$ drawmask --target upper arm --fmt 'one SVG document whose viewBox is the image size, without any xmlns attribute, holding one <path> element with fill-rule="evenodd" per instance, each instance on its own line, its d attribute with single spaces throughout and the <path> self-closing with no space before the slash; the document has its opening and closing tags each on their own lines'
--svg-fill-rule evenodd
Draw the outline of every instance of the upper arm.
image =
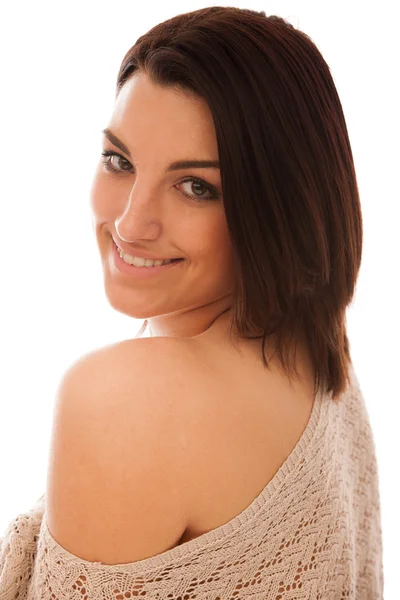
<svg viewBox="0 0 400 600">
<path fill-rule="evenodd" d="M 162 354 L 163 346 L 157 340 L 139 339 L 121 343 L 90 354 L 76 362 L 65 374 L 59 386 L 55 406 L 47 477 L 46 518 L 49 531 L 59 544 L 73 554 L 86 560 L 114 564 L 134 561 L 158 554 L 176 545 L 186 528 L 184 496 L 184 483 L 179 463 L 179 428 L 181 423 L 169 368 Z"/>
</svg>

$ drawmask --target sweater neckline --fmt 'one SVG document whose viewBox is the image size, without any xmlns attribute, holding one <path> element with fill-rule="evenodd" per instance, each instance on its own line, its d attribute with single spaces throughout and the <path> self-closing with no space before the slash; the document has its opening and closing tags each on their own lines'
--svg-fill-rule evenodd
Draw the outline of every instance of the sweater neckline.
<svg viewBox="0 0 400 600">
<path fill-rule="evenodd" d="M 328 408 L 333 401 L 331 397 L 333 393 L 324 391 L 320 386 L 315 396 L 311 413 L 307 424 L 296 445 L 275 474 L 268 482 L 259 495 L 240 513 L 224 524 L 180 545 L 167 550 L 151 557 L 129 563 L 125 563 L 109 565 L 98 561 L 88 561 L 71 553 L 61 546 L 52 536 L 47 525 L 45 511 L 42 522 L 42 531 L 48 545 L 69 562 L 78 562 L 90 569 L 91 566 L 100 566 L 105 571 L 116 571 L 135 573 L 140 573 L 156 568 L 163 567 L 181 559 L 186 559 L 192 554 L 202 550 L 214 543 L 219 542 L 234 534 L 237 530 L 257 517 L 261 509 L 278 495 L 281 488 L 291 474 L 295 474 L 297 466 L 301 459 L 307 460 L 311 451 L 310 442 L 314 437 L 321 419 L 326 420 Z"/>
</svg>

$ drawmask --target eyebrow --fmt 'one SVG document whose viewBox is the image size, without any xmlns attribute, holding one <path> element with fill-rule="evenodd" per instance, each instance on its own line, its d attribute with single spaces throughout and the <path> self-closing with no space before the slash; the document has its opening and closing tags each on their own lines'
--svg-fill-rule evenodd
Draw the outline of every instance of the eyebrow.
<svg viewBox="0 0 400 600">
<path fill-rule="evenodd" d="M 191 168 L 212 168 L 219 169 L 220 167 L 219 161 L 205 160 L 186 160 L 182 161 L 177 161 L 170 164 L 166 171 L 171 171 L 184 169 Z M 113 144 L 121 150 L 127 155 L 131 157 L 129 150 L 126 145 L 122 142 L 112 133 L 110 129 L 107 128 L 101 131 L 109 140 Z"/>
</svg>

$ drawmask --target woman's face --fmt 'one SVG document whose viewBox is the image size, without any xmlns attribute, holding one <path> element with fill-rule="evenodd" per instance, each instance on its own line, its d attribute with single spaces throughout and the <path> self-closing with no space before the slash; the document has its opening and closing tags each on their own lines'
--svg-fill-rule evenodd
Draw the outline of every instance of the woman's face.
<svg viewBox="0 0 400 600">
<path fill-rule="evenodd" d="M 124 85 L 119 94 L 103 140 L 103 152 L 114 153 L 100 158 L 91 189 L 91 204 L 94 228 L 104 271 L 106 296 L 116 310 L 138 319 L 148 318 L 153 336 L 192 337 L 205 331 L 220 314 L 232 306 L 233 276 L 233 254 L 225 218 L 219 169 L 212 166 L 169 168 L 172 163 L 183 161 L 218 161 L 218 149 L 212 117 L 207 104 L 201 99 L 189 97 L 182 92 L 155 86 L 143 72 L 133 75 Z M 114 240 L 121 247 L 132 256 L 140 256 L 142 252 L 157 258 L 183 258 L 173 266 L 156 270 L 145 277 L 134 275 L 139 271 L 121 272 L 114 263 Z M 116 169 L 116 173 L 107 170 L 107 166 Z"/>
</svg>

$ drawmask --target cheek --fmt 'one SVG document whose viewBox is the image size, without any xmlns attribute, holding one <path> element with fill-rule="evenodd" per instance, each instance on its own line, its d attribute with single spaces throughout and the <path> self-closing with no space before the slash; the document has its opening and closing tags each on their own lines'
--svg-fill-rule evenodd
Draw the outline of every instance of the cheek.
<svg viewBox="0 0 400 600">
<path fill-rule="evenodd" d="M 235 257 L 225 218 L 224 217 L 223 222 L 219 227 L 216 238 L 218 240 L 213 259 L 214 261 L 216 257 L 216 267 L 219 273 L 221 290 L 225 291 L 229 288 L 232 292 L 236 278 Z"/>
<path fill-rule="evenodd" d="M 202 258 L 203 265 L 211 272 L 216 273 L 229 273 L 233 265 L 233 250 L 226 222 L 224 215 L 220 215 L 210 228 L 210 224 L 202 230 L 202 236 L 193 236 L 193 239 L 198 239 L 198 256 Z"/>
<path fill-rule="evenodd" d="M 112 204 L 110 201 L 112 191 L 109 184 L 104 176 L 101 172 L 101 166 L 99 166 L 96 171 L 93 178 L 90 190 L 90 208 L 96 220 L 101 221 L 107 220 L 110 215 L 109 215 Z"/>
</svg>

